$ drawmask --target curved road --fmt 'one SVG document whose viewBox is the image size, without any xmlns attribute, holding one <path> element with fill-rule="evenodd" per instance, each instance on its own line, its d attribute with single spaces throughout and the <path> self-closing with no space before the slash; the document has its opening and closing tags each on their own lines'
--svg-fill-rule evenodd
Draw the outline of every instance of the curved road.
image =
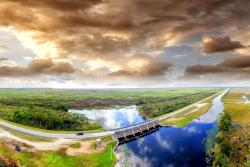
<svg viewBox="0 0 250 167">
<path fill-rule="evenodd" d="M 103 132 L 85 132 L 84 135 L 76 135 L 76 133 L 56 133 L 50 132 L 52 133 L 46 132 L 38 131 L 25 128 L 14 125 L 4 121 L 0 120 L 0 126 L 7 128 L 12 129 L 16 131 L 34 136 L 41 137 L 56 139 L 60 138 L 75 139 L 84 139 L 102 137 L 107 136 L 111 136 L 115 134 L 115 131 L 116 129 Z M 156 118 L 154 119 L 158 119 L 162 120 L 173 116 L 181 112 L 182 112 L 188 108 L 203 102 L 215 95 L 213 95 L 211 96 L 206 98 L 200 101 L 185 107 L 174 112 L 169 113 Z M 228 90 L 227 88 L 227 90 L 219 93 L 217 94 L 219 95 L 223 93 L 225 94 Z"/>
</svg>

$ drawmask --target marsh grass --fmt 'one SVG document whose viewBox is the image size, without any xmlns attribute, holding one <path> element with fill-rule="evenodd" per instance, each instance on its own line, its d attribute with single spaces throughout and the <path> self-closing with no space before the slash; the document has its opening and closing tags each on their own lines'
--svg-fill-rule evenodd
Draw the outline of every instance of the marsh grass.
<svg viewBox="0 0 250 167">
<path fill-rule="evenodd" d="M 250 165 L 250 139 L 249 141 L 250 135 L 250 104 L 225 104 L 224 107 L 224 112 L 230 115 L 230 118 L 233 125 L 232 126 L 230 130 L 226 130 L 229 128 L 223 128 L 223 126 L 220 127 L 222 127 L 217 135 L 216 141 L 217 141 L 213 149 L 214 154 L 215 158 L 213 166 L 215 166 L 219 164 L 223 164 L 228 166 L 241 167 L 249 167 Z M 223 121 L 221 124 L 224 122 L 225 126 L 227 126 L 227 121 Z"/>
</svg>

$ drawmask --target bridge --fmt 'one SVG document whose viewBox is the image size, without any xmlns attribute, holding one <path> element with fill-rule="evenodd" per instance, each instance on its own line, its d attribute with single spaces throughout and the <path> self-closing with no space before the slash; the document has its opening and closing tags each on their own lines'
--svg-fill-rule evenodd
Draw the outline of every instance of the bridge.
<svg viewBox="0 0 250 167">
<path fill-rule="evenodd" d="M 160 121 L 159 119 L 156 119 L 148 121 L 138 124 L 123 128 L 117 129 L 115 131 L 114 137 L 119 140 L 125 139 L 131 137 L 129 138 L 133 137 L 132 138 L 137 136 L 141 136 L 145 134 L 155 130 L 156 128 L 157 130 L 160 125 Z"/>
</svg>

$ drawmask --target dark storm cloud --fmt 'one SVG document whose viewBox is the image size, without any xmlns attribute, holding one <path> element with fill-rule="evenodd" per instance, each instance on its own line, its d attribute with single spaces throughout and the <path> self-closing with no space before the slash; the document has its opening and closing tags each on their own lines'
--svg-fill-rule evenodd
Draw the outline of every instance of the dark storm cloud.
<svg viewBox="0 0 250 167">
<path fill-rule="evenodd" d="M 212 53 L 221 52 L 230 51 L 241 48 L 245 47 L 238 41 L 232 41 L 228 36 L 224 37 L 213 37 L 207 36 L 203 38 L 203 51 L 207 53 Z"/>
<path fill-rule="evenodd" d="M 50 59 L 34 59 L 29 63 L 27 67 L 13 66 L 14 67 L 6 66 L 0 66 L 0 76 L 19 76 L 45 74 L 56 74 L 71 73 L 75 72 L 75 69 L 69 63 L 65 62 L 58 62 L 56 63 L 54 62 Z"/>
<path fill-rule="evenodd" d="M 162 43 L 161 48 L 169 39 L 164 38 L 165 33 L 182 33 L 187 34 L 225 26 L 229 24 L 237 26 L 241 22 L 249 19 L 250 8 L 249 1 L 239 0 L 225 0 L 205 1 L 191 0 L 193 1 L 157 0 L 88 0 L 84 1 L 78 0 L 46 0 L 42 1 L 24 0 L 2 0 L 0 8 L 0 24 L 6 26 L 12 26 L 22 31 L 35 31 L 39 34 L 33 36 L 41 42 L 51 41 L 67 55 L 73 50 L 79 54 L 84 53 L 93 56 L 103 56 L 102 50 L 108 50 L 112 54 L 113 52 L 117 53 L 124 54 L 128 51 L 142 47 L 151 40 L 150 47 L 154 47 L 153 45 L 159 41 Z M 105 34 L 121 34 L 124 38 L 115 36 L 104 35 Z M 98 44 L 101 49 L 96 49 L 96 45 L 92 44 Z M 128 48 L 124 51 L 124 44 Z"/>
<path fill-rule="evenodd" d="M 223 67 L 239 69 L 246 68 L 250 68 L 250 56 L 241 56 L 237 57 L 233 59 L 227 59 L 223 62 L 219 64 Z"/>
<path fill-rule="evenodd" d="M 211 65 L 192 65 L 194 66 L 190 66 L 186 68 L 186 71 L 185 71 L 187 75 L 200 75 L 210 73 L 217 73 L 224 72 L 224 69 L 220 67 Z"/>
<path fill-rule="evenodd" d="M 28 0 L 7 0 L 10 2 L 15 2 L 21 4 L 19 5 L 34 7 L 46 8 L 59 10 L 68 11 L 75 11 L 79 9 L 84 9 L 89 7 L 93 5 L 101 2 L 103 0 L 44 0 L 40 1 Z"/>
<path fill-rule="evenodd" d="M 8 61 L 10 59 L 6 58 L 0 58 L 0 62 Z"/>
<path fill-rule="evenodd" d="M 250 56 L 241 56 L 231 59 L 227 59 L 225 60 L 221 63 L 214 65 L 195 65 L 187 67 L 185 74 L 186 77 L 191 76 L 199 75 L 214 74 L 222 73 L 230 75 L 237 74 L 239 75 L 244 74 L 250 74 Z"/>
</svg>

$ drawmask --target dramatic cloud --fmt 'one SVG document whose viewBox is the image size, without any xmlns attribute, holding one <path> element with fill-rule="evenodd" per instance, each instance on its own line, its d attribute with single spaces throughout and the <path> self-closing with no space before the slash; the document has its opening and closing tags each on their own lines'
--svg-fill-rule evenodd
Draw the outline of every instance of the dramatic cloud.
<svg viewBox="0 0 250 167">
<path fill-rule="evenodd" d="M 69 63 L 65 62 L 58 62 L 56 63 L 54 62 L 50 59 L 35 59 L 29 63 L 27 67 L 13 66 L 12 67 L 8 66 L 0 66 L 0 76 L 25 76 L 41 74 L 56 74 L 71 73 L 75 72 L 75 69 Z"/>
<path fill-rule="evenodd" d="M 143 55 L 138 55 L 136 56 L 130 57 L 124 70 L 119 70 L 111 73 L 110 75 L 113 76 L 117 76 L 136 77 L 155 77 L 164 75 L 169 69 L 171 66 L 171 64 L 170 63 L 158 61 L 153 59 L 152 57 Z"/>
<path fill-rule="evenodd" d="M 231 59 L 227 59 L 221 63 L 214 65 L 195 65 L 191 66 L 186 69 L 186 74 L 187 76 L 194 75 L 202 75 L 209 74 L 224 73 L 228 73 L 229 75 L 238 74 L 244 74 L 242 73 L 249 74 L 250 76 L 250 56 L 241 56 Z"/>
<path fill-rule="evenodd" d="M 200 75 L 210 73 L 215 73 L 224 72 L 223 68 L 217 66 L 209 65 L 192 65 L 194 66 L 187 67 L 185 73 L 186 71 L 186 75 Z"/>
<path fill-rule="evenodd" d="M 0 52 L 1 56 L 11 59 L 12 65 L 1 60 L 0 67 L 0 76 L 9 77 L 44 74 L 54 76 L 65 73 L 86 83 L 90 80 L 97 83 L 98 78 L 104 78 L 108 85 L 119 83 L 128 82 L 142 80 L 153 80 L 156 84 L 164 81 L 170 84 L 168 78 L 174 79 L 181 75 L 187 66 L 198 64 L 205 60 L 201 47 L 203 43 L 203 52 L 212 53 L 220 52 L 223 58 L 230 57 L 232 53 L 228 51 L 242 52 L 236 54 L 248 54 L 250 42 L 249 28 L 250 22 L 250 1 L 240 0 L 215 0 L 211 1 L 191 0 L 186 1 L 166 0 L 44 0 L 40 1 L 30 0 L 0 0 L 0 28 L 14 33 L 18 41 L 25 48 L 30 50 L 33 55 L 27 56 L 19 54 L 18 49 L 13 42 L 6 38 L 0 33 L 0 42 L 4 44 L 11 43 L 4 54 L 12 56 L 7 57 Z M 222 64 L 223 68 L 210 64 L 218 59 L 215 54 L 212 59 L 208 53 L 209 61 L 206 66 L 200 65 L 187 68 L 186 73 L 190 74 L 199 73 L 224 73 L 221 71 L 235 69 Z M 176 46 L 189 46 L 191 51 L 189 56 L 185 55 L 171 62 L 171 57 L 176 55 L 170 55 L 166 54 L 168 48 Z M 132 80 L 125 82 L 124 78 Z"/>
<path fill-rule="evenodd" d="M 104 1 L 98 0 L 88 0 L 84 1 L 78 0 L 73 1 L 69 0 L 62 1 L 58 0 L 53 1 L 47 0 L 41 2 L 37 2 L 32 0 L 2 0 L 0 6 L 0 24 L 3 26 L 10 26 L 21 32 L 32 32 L 32 36 L 37 43 L 44 43 L 51 42 L 57 50 L 59 56 L 64 56 L 68 57 L 73 54 L 81 58 L 92 57 L 100 57 L 109 59 L 113 59 L 113 56 L 119 54 L 122 56 L 130 52 L 137 52 L 146 47 L 152 49 L 158 49 L 177 42 L 188 35 L 196 33 L 199 31 L 205 31 L 220 27 L 224 27 L 229 24 L 237 26 L 239 23 L 244 22 L 249 19 L 250 7 L 249 3 L 236 0 L 199 1 L 195 0 L 191 1 L 177 1 L 172 0 L 168 1 L 162 0 L 108 0 Z"/>
<path fill-rule="evenodd" d="M 203 38 L 203 51 L 207 53 L 213 53 L 220 52 L 231 51 L 237 49 L 245 47 L 238 41 L 232 41 L 228 36 L 224 37 L 216 37 L 206 36 L 204 37 Z"/>
<path fill-rule="evenodd" d="M 10 60 L 7 58 L 0 58 L 0 62 L 6 61 Z"/>
</svg>

